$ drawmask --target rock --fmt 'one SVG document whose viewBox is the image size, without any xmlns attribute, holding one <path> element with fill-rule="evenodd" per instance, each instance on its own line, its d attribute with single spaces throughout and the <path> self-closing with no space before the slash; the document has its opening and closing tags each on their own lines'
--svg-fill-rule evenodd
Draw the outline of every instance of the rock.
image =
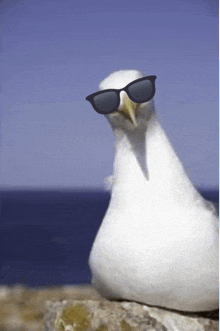
<svg viewBox="0 0 220 331">
<path fill-rule="evenodd" d="M 218 321 L 205 318 L 198 316 L 199 315 L 186 314 L 148 306 L 132 302 L 121 302 L 102 300 L 65 300 L 63 301 L 46 301 L 46 307 L 47 311 L 44 318 L 45 331 L 117 331 L 203 331 L 218 331 Z"/>
<path fill-rule="evenodd" d="M 15 286 L 0 286 L 0 331 L 36 331 L 65 330 L 64 325 L 66 320 L 64 315 L 64 323 L 62 321 L 62 310 L 72 305 L 67 313 L 73 317 L 76 315 L 75 323 L 77 323 L 74 331 L 93 331 L 92 327 L 98 325 L 94 330 L 99 331 L 117 330 L 122 331 L 133 331 L 140 330 L 151 331 L 155 330 L 196 331 L 205 330 L 203 331 L 218 330 L 218 321 L 213 320 L 213 315 L 204 314 L 203 318 L 198 316 L 190 317 L 185 314 L 176 313 L 131 302 L 123 302 L 109 301 L 101 297 L 90 285 L 78 286 L 68 286 L 45 288 L 36 288 L 32 289 L 24 286 L 17 285 Z M 55 328 L 54 324 L 55 320 L 59 328 Z M 120 325 L 115 327 L 111 329 L 112 325 Z M 138 327 L 134 326 L 136 322 Z"/>
<path fill-rule="evenodd" d="M 87 299 L 102 300 L 98 293 L 89 285 L 79 286 L 68 286 L 45 288 L 37 288 L 33 289 L 19 285 L 14 286 L 0 286 L 0 331 L 41 331 L 45 328 L 43 322 L 45 311 L 45 302 L 48 300 L 62 300 L 66 299 L 73 300 L 85 300 Z"/>
</svg>

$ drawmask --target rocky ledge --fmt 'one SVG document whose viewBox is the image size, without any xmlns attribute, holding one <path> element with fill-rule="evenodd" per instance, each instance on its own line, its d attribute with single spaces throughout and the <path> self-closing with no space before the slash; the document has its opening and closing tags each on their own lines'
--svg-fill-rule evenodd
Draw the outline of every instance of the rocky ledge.
<svg viewBox="0 0 220 331">
<path fill-rule="evenodd" d="M 51 331 L 63 330 L 68 331 L 151 331 L 199 331 L 218 330 L 218 322 L 199 317 L 191 317 L 177 313 L 132 302 L 126 302 L 83 300 L 65 301 L 61 302 L 55 302 L 49 301 L 46 303 L 47 311 L 45 318 L 45 326 L 46 330 Z"/>
<path fill-rule="evenodd" d="M 109 301 L 101 298 L 97 292 L 90 286 L 66 286 L 58 288 L 42 289 L 29 289 L 21 286 L 9 287 L 0 287 L 0 331 L 7 331 L 79 331 L 160 331 L 218 331 L 218 317 L 217 312 L 198 314 L 191 314 L 176 312 L 131 302 L 121 301 L 123 302 Z"/>
</svg>

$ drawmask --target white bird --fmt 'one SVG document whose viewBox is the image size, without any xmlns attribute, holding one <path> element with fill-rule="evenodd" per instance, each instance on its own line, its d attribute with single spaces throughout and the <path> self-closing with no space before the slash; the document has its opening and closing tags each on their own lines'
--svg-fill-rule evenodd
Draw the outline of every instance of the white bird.
<svg viewBox="0 0 220 331">
<path fill-rule="evenodd" d="M 125 91 L 120 91 L 120 104 L 117 110 L 106 116 L 111 125 L 116 138 L 113 172 L 113 182 L 110 203 L 92 247 L 89 259 L 89 264 L 92 275 L 92 283 L 101 295 L 110 299 L 126 299 L 155 306 L 159 306 L 182 311 L 206 311 L 218 308 L 218 219 L 214 206 L 201 196 L 190 181 L 181 163 L 163 129 L 158 121 L 154 108 L 154 100 L 142 103 L 132 102 Z M 142 77 L 141 73 L 135 70 L 116 71 L 100 83 L 100 90 L 111 89 L 121 89 L 131 82 Z"/>
</svg>

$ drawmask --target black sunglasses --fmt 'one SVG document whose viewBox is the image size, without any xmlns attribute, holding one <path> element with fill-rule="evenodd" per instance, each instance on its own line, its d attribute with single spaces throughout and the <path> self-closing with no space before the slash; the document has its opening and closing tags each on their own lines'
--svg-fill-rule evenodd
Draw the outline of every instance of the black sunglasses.
<svg viewBox="0 0 220 331">
<path fill-rule="evenodd" d="M 131 100 L 136 103 L 144 103 L 151 100 L 154 96 L 155 92 L 155 82 L 156 76 L 147 76 L 136 80 L 130 83 L 122 89 L 108 89 L 96 92 L 86 97 L 86 98 L 92 105 L 96 112 L 103 114 L 109 114 L 117 110 L 120 104 L 120 92 L 125 91 Z"/>
</svg>

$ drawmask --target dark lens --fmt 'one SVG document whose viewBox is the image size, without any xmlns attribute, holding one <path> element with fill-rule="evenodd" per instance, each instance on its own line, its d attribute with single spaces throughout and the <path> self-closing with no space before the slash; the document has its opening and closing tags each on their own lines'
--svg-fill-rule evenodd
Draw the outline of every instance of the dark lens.
<svg viewBox="0 0 220 331">
<path fill-rule="evenodd" d="M 117 93 L 113 91 L 109 91 L 105 92 L 103 90 L 103 92 L 99 94 L 94 97 L 93 101 L 96 107 L 97 111 L 103 114 L 106 114 L 111 112 L 115 109 L 116 110 L 119 102 Z"/>
<path fill-rule="evenodd" d="M 128 88 L 128 92 L 133 100 L 134 102 L 141 103 L 149 101 L 153 96 L 154 90 L 154 88 L 152 83 L 150 80 L 146 79 L 135 83 L 129 86 Z"/>
</svg>

